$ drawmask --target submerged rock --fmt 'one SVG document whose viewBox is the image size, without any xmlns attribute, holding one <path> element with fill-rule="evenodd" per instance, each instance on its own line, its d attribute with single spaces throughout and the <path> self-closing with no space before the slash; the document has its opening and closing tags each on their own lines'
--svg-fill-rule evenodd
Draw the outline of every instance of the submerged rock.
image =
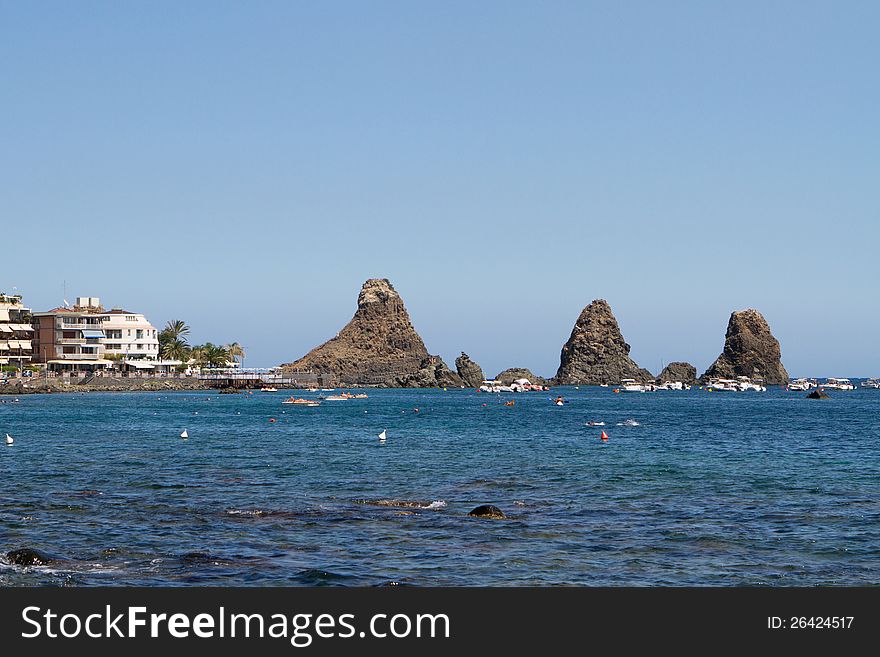
<svg viewBox="0 0 880 657">
<path fill-rule="evenodd" d="M 499 519 L 503 519 L 507 516 L 496 506 L 488 504 L 478 506 L 468 513 L 468 516 L 473 517 Z"/>
<path fill-rule="evenodd" d="M 697 371 L 695 367 L 689 363 L 685 362 L 670 362 L 656 378 L 657 383 L 674 382 L 680 382 L 687 385 L 694 385 L 697 381 Z"/>
<path fill-rule="evenodd" d="M 480 366 L 469 357 L 465 352 L 461 352 L 461 354 L 455 361 L 457 373 L 465 386 L 476 388 L 480 386 L 485 379 L 484 374 Z"/>
<path fill-rule="evenodd" d="M 387 279 L 369 279 L 363 285 L 358 298 L 357 309 L 353 318 L 335 337 L 320 345 L 298 360 L 281 367 L 288 371 L 311 371 L 319 374 L 325 384 L 348 385 L 375 385 L 398 386 L 411 375 L 417 375 L 415 380 L 421 380 L 418 374 L 430 356 L 421 338 L 415 330 L 401 297 Z M 425 385 L 430 385 L 431 376 L 427 376 Z"/>
<path fill-rule="evenodd" d="M 33 565 L 46 565 L 52 563 L 54 560 L 42 551 L 28 548 L 14 550 L 7 553 L 6 558 L 10 564 L 26 566 Z"/>
<path fill-rule="evenodd" d="M 744 376 L 754 379 L 762 379 L 766 385 L 783 385 L 788 383 L 790 377 L 781 362 L 781 351 L 779 342 L 772 334 L 766 320 L 757 310 L 749 309 L 732 313 L 728 324 L 723 352 L 701 377 L 701 382 L 705 383 L 712 378 L 733 378 Z"/>
<path fill-rule="evenodd" d="M 502 385 L 509 385 L 518 379 L 527 379 L 530 383 L 538 385 L 545 385 L 548 383 L 547 379 L 536 375 L 526 368 L 508 368 L 496 376 L 495 379 L 501 382 Z"/>
<path fill-rule="evenodd" d="M 816 389 L 809 392 L 806 396 L 806 398 L 811 399 L 830 399 L 830 395 L 820 389 Z"/>
<path fill-rule="evenodd" d="M 654 381 L 654 376 L 647 370 L 639 367 L 629 356 L 631 347 L 624 340 L 617 321 L 607 301 L 599 299 L 594 301 L 584 308 L 577 320 L 568 340 L 563 347 L 560 358 L 560 365 L 555 378 L 556 383 L 560 385 L 595 385 L 615 383 L 628 378 L 645 383 Z"/>
</svg>

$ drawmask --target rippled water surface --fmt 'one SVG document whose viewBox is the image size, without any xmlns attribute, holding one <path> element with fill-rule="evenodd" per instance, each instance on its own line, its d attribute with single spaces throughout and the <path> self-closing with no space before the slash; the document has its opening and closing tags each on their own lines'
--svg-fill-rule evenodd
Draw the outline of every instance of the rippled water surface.
<svg viewBox="0 0 880 657">
<path fill-rule="evenodd" d="M 315 409 L 280 404 L 289 393 L 120 393 L 23 396 L 18 403 L 0 404 L 0 434 L 12 433 L 15 445 L 0 445 L 0 553 L 23 547 L 37 548 L 57 560 L 46 567 L 11 566 L 0 556 L 0 585 L 376 585 L 391 582 L 416 585 L 836 585 L 880 584 L 880 390 L 833 391 L 831 400 L 809 401 L 800 393 L 711 393 L 704 391 L 615 394 L 608 388 L 556 388 L 571 402 L 557 408 L 543 392 L 500 397 L 466 390 L 369 390 L 369 399 L 324 403 Z M 467 512 L 482 503 L 496 504 L 509 516 L 505 521 L 469 518 Z M 587 421 L 605 421 L 605 427 L 586 427 Z M 631 418 L 639 426 L 618 426 Z M 598 440 L 603 428 L 611 440 Z M 384 445 L 376 436 L 387 429 Z"/>
</svg>

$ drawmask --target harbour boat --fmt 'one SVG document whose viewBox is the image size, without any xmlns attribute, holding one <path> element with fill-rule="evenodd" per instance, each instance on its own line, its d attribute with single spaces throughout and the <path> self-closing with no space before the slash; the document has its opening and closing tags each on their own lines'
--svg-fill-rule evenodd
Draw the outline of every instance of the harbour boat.
<svg viewBox="0 0 880 657">
<path fill-rule="evenodd" d="M 740 391 L 750 391 L 765 392 L 766 388 L 763 384 L 751 381 L 749 377 L 743 376 L 737 377 L 736 385 Z"/>
<path fill-rule="evenodd" d="M 639 392 L 643 393 L 653 390 L 653 386 L 650 386 L 638 383 L 633 379 L 622 379 L 618 388 L 623 392 Z"/>
<path fill-rule="evenodd" d="M 690 390 L 691 386 L 687 385 L 680 381 L 667 381 L 655 386 L 655 390 Z"/>
<path fill-rule="evenodd" d="M 326 397 L 325 400 L 328 401 L 344 401 L 349 399 L 350 397 L 349 396 L 342 394 L 344 395 L 331 395 Z"/>
<path fill-rule="evenodd" d="M 273 387 L 264 387 L 259 390 L 262 392 L 277 392 L 277 389 Z"/>
<path fill-rule="evenodd" d="M 848 378 L 837 378 L 831 377 L 825 380 L 827 381 L 820 387 L 839 390 L 854 390 L 855 387 Z"/>
<path fill-rule="evenodd" d="M 865 388 L 880 389 L 880 379 L 876 378 L 870 378 L 862 382 L 862 387 Z"/>
<path fill-rule="evenodd" d="M 311 406 L 319 406 L 320 402 L 319 401 L 302 398 L 296 398 L 292 396 L 292 397 L 282 401 L 282 404 L 293 404 Z"/>
<path fill-rule="evenodd" d="M 368 395 L 365 393 L 358 393 L 353 396 L 353 398 L 358 399 L 364 399 L 368 398 Z"/>
<path fill-rule="evenodd" d="M 807 391 L 814 387 L 818 387 L 817 386 L 816 382 L 805 378 L 798 378 L 788 384 L 788 390 L 793 391 Z"/>
</svg>

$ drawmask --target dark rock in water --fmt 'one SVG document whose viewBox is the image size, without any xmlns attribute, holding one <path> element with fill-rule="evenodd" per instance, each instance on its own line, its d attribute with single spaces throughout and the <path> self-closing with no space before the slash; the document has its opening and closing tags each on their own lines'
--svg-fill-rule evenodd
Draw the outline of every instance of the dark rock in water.
<svg viewBox="0 0 880 657">
<path fill-rule="evenodd" d="M 420 371 L 430 356 L 421 338 L 415 330 L 401 298 L 387 279 L 369 279 L 364 284 L 359 295 L 357 311 L 351 321 L 333 338 L 314 349 L 297 361 L 281 366 L 289 373 L 307 371 L 317 373 L 325 384 L 348 385 L 373 385 L 400 386 L 399 380 L 408 380 L 409 375 L 418 375 L 414 381 L 421 381 Z M 424 378 L 430 385 L 431 377 L 426 374 Z M 436 372 L 432 380 L 437 380 Z"/>
<path fill-rule="evenodd" d="M 506 518 L 505 514 L 496 506 L 487 504 L 478 506 L 468 513 L 468 516 L 475 517 L 484 518 L 501 519 Z"/>
<path fill-rule="evenodd" d="M 14 550 L 7 553 L 6 557 L 10 564 L 26 566 L 31 565 L 47 565 L 55 560 L 41 551 L 35 549 L 23 548 L 25 549 Z"/>
<path fill-rule="evenodd" d="M 781 351 L 779 342 L 772 334 L 766 320 L 757 310 L 749 309 L 732 313 L 728 324 L 723 352 L 701 377 L 701 382 L 706 383 L 711 378 L 733 378 L 744 376 L 754 379 L 761 379 L 766 385 L 786 385 L 790 377 L 781 362 Z"/>
<path fill-rule="evenodd" d="M 476 362 L 472 361 L 465 352 L 461 352 L 461 356 L 455 359 L 456 370 L 464 385 L 468 387 L 478 388 L 485 379 L 482 369 Z"/>
<path fill-rule="evenodd" d="M 536 375 L 526 368 L 508 368 L 494 377 L 503 385 L 509 385 L 518 379 L 527 379 L 531 384 L 540 385 L 545 385 L 548 383 L 547 379 Z"/>
<path fill-rule="evenodd" d="M 207 553 L 199 552 L 191 552 L 182 555 L 179 560 L 186 564 L 216 564 L 225 560 L 211 555 Z"/>
<path fill-rule="evenodd" d="M 827 393 L 820 389 L 816 389 L 809 392 L 806 396 L 806 398 L 811 399 L 828 399 L 831 397 Z"/>
<path fill-rule="evenodd" d="M 694 385 L 697 381 L 697 372 L 695 367 L 689 363 L 685 362 L 670 362 L 656 378 L 657 383 L 676 382 L 680 382 L 687 385 Z"/>
<path fill-rule="evenodd" d="M 644 383 L 653 382 L 655 377 L 648 371 L 638 366 L 630 357 L 630 345 L 625 342 L 616 319 L 607 301 L 603 300 L 596 300 L 584 308 L 577 320 L 568 340 L 562 349 L 559 368 L 554 381 L 560 385 L 594 385 L 618 383 L 623 379 L 632 379 Z"/>
<path fill-rule="evenodd" d="M 421 363 L 417 372 L 395 379 L 394 385 L 400 387 L 418 388 L 439 387 L 460 387 L 464 384 L 458 374 L 450 370 L 440 356 L 430 356 Z"/>
</svg>

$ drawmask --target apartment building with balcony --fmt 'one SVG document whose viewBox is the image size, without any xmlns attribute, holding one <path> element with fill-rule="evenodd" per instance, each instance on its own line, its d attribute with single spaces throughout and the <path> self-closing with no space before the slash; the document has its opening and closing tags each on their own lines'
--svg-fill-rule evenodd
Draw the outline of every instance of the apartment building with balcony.
<svg viewBox="0 0 880 657">
<path fill-rule="evenodd" d="M 23 306 L 22 295 L 10 295 L 0 292 L 0 366 L 15 366 L 20 368 L 31 363 L 32 357 L 32 338 L 34 331 L 31 325 L 31 310 Z"/>
<path fill-rule="evenodd" d="M 51 371 L 91 372 L 108 368 L 146 370 L 154 370 L 159 363 L 159 349 L 158 332 L 143 315 L 118 308 L 106 311 L 97 297 L 78 297 L 72 307 L 60 307 L 49 311 L 34 313 L 33 318 L 35 330 L 34 349 L 35 360 L 46 364 Z"/>
</svg>

